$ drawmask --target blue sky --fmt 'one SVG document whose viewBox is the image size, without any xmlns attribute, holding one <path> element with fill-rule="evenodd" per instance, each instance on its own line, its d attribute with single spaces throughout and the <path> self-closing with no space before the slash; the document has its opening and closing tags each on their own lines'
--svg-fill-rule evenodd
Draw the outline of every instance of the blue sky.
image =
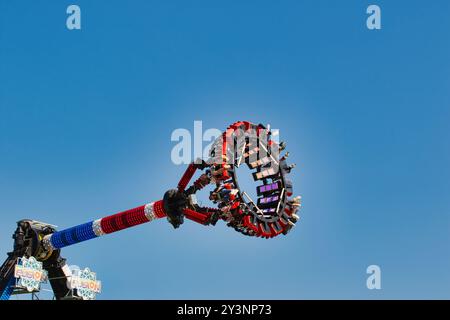
<svg viewBox="0 0 450 320">
<path fill-rule="evenodd" d="M 70 263 L 96 270 L 104 286 L 100 299 L 189 299 L 202 298 L 309 299 L 450 298 L 450 168 L 450 151 L 448 127 L 450 98 L 450 3 L 446 1 L 179 1 L 43 1 L 0 1 L 0 252 L 5 258 L 12 245 L 11 235 L 19 218 L 33 218 L 65 228 L 161 198 L 166 190 L 175 186 L 185 167 L 172 164 L 170 135 L 175 128 L 193 129 L 194 120 L 202 120 L 204 128 L 223 128 L 237 120 L 268 123 L 279 129 L 297 166 L 293 174 L 295 193 L 303 196 L 301 220 L 290 235 L 270 240 L 244 238 L 222 223 L 208 228 L 187 221 L 178 231 L 162 220 L 64 249 L 63 254 Z M 370 32 L 366 27 L 366 7 L 374 2 L 382 9 L 382 30 Z M 75 2 L 82 9 L 82 31 L 66 30 L 66 7 Z M 382 290 L 367 290 L 365 269 L 375 263 L 382 269 Z"/>
</svg>

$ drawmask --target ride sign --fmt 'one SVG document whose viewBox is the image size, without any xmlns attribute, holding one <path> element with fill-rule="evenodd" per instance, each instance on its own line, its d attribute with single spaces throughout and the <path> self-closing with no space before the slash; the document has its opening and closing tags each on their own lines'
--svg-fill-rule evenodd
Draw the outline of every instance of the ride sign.
<svg viewBox="0 0 450 320">
<path fill-rule="evenodd" d="M 34 257 L 27 258 L 23 257 L 18 259 L 15 269 L 14 277 L 18 279 L 17 286 L 26 289 L 29 293 L 40 289 L 40 284 L 47 278 L 47 274 L 43 267 L 42 262 L 37 261 Z"/>
</svg>

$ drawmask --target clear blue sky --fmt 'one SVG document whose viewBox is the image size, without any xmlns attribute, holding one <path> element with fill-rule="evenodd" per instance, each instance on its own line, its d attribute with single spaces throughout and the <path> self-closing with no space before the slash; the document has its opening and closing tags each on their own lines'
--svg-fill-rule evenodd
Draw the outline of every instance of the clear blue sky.
<svg viewBox="0 0 450 320">
<path fill-rule="evenodd" d="M 294 175 L 294 192 L 303 196 L 302 220 L 291 234 L 271 240 L 245 238 L 220 223 L 213 229 L 187 222 L 176 231 L 165 221 L 155 222 L 64 249 L 69 264 L 92 267 L 103 282 L 102 299 L 215 298 L 282 298 L 293 299 L 324 298 L 450 298 L 450 145 L 449 141 L 450 93 L 450 2 L 446 1 L 163 1 L 79 1 L 0 1 L 0 253 L 4 258 L 12 246 L 11 234 L 17 220 L 27 217 L 52 223 L 64 228 L 162 198 L 164 191 L 174 186 L 185 167 L 172 165 L 170 133 L 177 128 L 192 129 L 194 120 L 202 120 L 205 128 L 223 128 L 238 119 L 271 124 L 279 129 L 297 166 Z M 65 24 L 67 5 L 77 3 L 82 9 L 82 31 L 67 31 Z M 369 31 L 365 25 L 367 5 L 374 3 L 382 7 L 382 31 Z M 365 287 L 367 265 L 378 264 L 382 270 L 382 290 L 369 290 Z"/>
</svg>

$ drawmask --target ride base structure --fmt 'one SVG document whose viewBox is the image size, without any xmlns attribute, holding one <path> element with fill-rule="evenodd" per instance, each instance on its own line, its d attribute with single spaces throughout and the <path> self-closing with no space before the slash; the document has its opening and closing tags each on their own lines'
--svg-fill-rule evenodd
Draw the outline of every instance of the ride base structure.
<svg viewBox="0 0 450 320">
<path fill-rule="evenodd" d="M 215 225 L 220 220 L 225 221 L 228 226 L 245 235 L 269 239 L 289 232 L 299 219 L 297 212 L 300 207 L 300 197 L 292 197 L 292 183 L 288 176 L 294 166 L 288 165 L 286 160 L 289 154 L 279 155 L 285 148 L 285 144 L 274 141 L 272 132 L 261 124 L 257 125 L 246 121 L 239 121 L 229 126 L 225 132 L 214 142 L 210 152 L 210 158 L 206 161 L 198 159 L 189 165 L 179 182 L 177 188 L 166 192 L 162 200 L 151 202 L 144 205 L 59 231 L 53 225 L 29 219 L 20 220 L 13 235 L 14 245 L 0 269 L 0 300 L 8 300 L 12 295 L 39 291 L 40 281 L 49 280 L 55 299 L 93 299 L 100 290 L 100 283 L 95 278 L 95 274 L 86 269 L 79 272 L 82 276 L 75 275 L 61 255 L 62 248 L 165 217 L 175 229 L 184 223 L 184 217 L 202 225 Z M 252 172 L 253 180 L 260 183 L 256 188 L 256 198 L 240 187 L 237 169 L 242 165 L 246 165 Z M 214 189 L 210 192 L 209 199 L 218 207 L 214 208 L 200 206 L 196 199 L 196 193 L 208 185 L 213 185 Z M 203 172 L 191 186 L 187 187 L 198 169 Z"/>
</svg>

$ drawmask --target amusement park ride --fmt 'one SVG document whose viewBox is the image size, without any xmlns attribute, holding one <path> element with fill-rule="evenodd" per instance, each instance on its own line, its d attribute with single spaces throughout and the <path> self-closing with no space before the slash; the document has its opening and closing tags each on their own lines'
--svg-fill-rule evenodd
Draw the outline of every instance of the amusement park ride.
<svg viewBox="0 0 450 320">
<path fill-rule="evenodd" d="M 99 290 L 100 284 L 87 269 L 76 274 L 69 268 L 61 254 L 61 248 L 158 219 L 165 218 L 177 229 L 184 221 L 184 217 L 203 225 L 214 225 L 220 220 L 244 235 L 265 238 L 272 238 L 281 234 L 287 234 L 299 219 L 297 212 L 300 206 L 300 197 L 292 197 L 292 183 L 287 177 L 294 166 L 286 164 L 287 152 L 281 157 L 281 153 L 285 148 L 285 144 L 274 141 L 270 128 L 244 121 L 231 124 L 214 143 L 207 161 L 197 160 L 190 164 L 178 184 L 177 188 L 166 192 L 163 199 L 112 215 L 59 231 L 52 225 L 29 219 L 20 220 L 13 235 L 14 247 L 0 269 L 0 300 L 8 300 L 11 295 L 39 291 L 39 284 L 44 280 L 49 280 L 55 299 L 92 299 Z M 256 189 L 257 200 L 239 187 L 237 168 L 244 163 L 252 172 L 253 180 L 259 183 Z M 208 197 L 218 208 L 203 207 L 198 204 L 195 194 L 209 184 L 214 186 Z M 202 174 L 191 186 L 187 187 L 197 170 L 201 170 Z"/>
</svg>

